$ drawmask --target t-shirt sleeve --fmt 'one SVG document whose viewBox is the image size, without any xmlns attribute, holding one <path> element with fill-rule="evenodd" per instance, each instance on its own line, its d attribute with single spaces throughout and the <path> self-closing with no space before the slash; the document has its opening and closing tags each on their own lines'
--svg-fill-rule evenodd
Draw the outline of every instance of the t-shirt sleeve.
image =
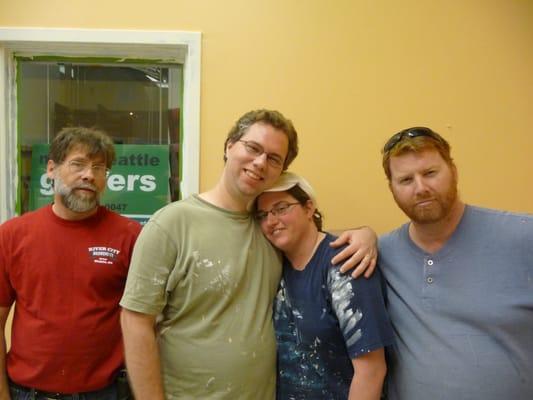
<svg viewBox="0 0 533 400">
<path fill-rule="evenodd" d="M 393 341 L 393 333 L 385 307 L 382 292 L 380 273 L 378 269 L 369 279 L 363 278 L 354 279 L 348 274 L 341 274 L 338 267 L 329 268 L 327 281 L 331 299 L 332 307 L 337 317 L 341 331 L 345 341 L 349 356 L 353 359 L 363 354 L 391 345 Z"/>
<path fill-rule="evenodd" d="M 158 315 L 167 303 L 168 292 L 167 287 L 170 276 L 175 266 L 177 255 L 175 244 L 171 239 L 166 231 L 154 221 L 149 221 L 143 228 L 136 242 L 134 247 L 124 293 L 119 305 L 126 309 L 152 315 Z"/>
</svg>

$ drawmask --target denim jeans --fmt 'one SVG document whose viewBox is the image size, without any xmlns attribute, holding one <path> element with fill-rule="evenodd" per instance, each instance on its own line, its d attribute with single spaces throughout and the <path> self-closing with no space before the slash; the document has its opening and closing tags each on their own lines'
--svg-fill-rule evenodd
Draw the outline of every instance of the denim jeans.
<svg viewBox="0 0 533 400">
<path fill-rule="evenodd" d="M 128 400 L 134 398 L 128 393 L 121 393 L 124 391 L 118 389 L 118 385 L 115 383 L 105 388 L 92 392 L 79 393 L 79 394 L 64 395 L 58 398 L 65 400 Z M 57 397 L 47 397 L 45 393 L 41 393 L 32 389 L 26 389 L 10 383 L 10 390 L 11 400 L 43 400 L 54 399 Z"/>
</svg>

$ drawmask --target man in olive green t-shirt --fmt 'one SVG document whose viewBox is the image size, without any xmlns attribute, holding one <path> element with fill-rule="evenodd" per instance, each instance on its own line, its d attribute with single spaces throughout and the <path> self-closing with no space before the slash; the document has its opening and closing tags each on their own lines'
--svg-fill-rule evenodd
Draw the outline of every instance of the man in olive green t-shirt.
<svg viewBox="0 0 533 400">
<path fill-rule="evenodd" d="M 275 338 L 272 323 L 272 304 L 279 282 L 281 270 L 280 258 L 262 234 L 259 227 L 248 211 L 256 196 L 272 185 L 298 154 L 297 134 L 291 122 L 277 111 L 258 110 L 246 113 L 236 123 L 226 138 L 223 173 L 217 184 L 210 190 L 164 207 L 155 214 L 143 229 L 137 241 L 133 254 L 124 295 L 120 303 L 123 308 L 121 319 L 126 353 L 126 361 L 136 400 L 185 399 L 275 399 Z M 357 255 L 351 262 L 352 267 L 362 256 L 356 251 L 359 235 L 352 232 L 352 245 L 346 253 Z M 367 264 L 374 256 L 368 253 L 362 264 Z"/>
</svg>

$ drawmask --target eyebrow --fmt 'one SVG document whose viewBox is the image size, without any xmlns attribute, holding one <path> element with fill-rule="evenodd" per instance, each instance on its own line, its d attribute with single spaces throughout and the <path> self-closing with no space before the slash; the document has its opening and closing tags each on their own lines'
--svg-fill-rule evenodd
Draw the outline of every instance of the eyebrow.
<svg viewBox="0 0 533 400">
<path fill-rule="evenodd" d="M 101 157 L 97 157 L 93 158 L 85 156 L 77 156 L 67 161 L 73 161 L 92 162 L 98 164 L 100 163 L 105 164 L 105 158 Z"/>
<path fill-rule="evenodd" d="M 414 171 L 415 172 L 402 173 L 398 174 L 397 177 L 399 179 L 407 177 L 413 175 L 417 173 L 422 173 L 426 172 L 430 170 L 434 170 L 441 169 L 441 168 L 442 167 L 437 164 L 432 164 L 420 170 Z M 393 176 L 393 175 L 394 174 L 390 175 Z"/>
</svg>

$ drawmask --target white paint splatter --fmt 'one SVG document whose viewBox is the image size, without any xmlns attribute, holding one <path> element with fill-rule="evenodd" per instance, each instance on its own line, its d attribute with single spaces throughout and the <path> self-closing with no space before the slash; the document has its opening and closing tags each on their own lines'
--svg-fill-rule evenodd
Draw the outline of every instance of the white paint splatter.
<svg viewBox="0 0 533 400">
<path fill-rule="evenodd" d="M 360 309 L 354 311 L 350 306 L 354 294 L 352 286 L 351 277 L 341 274 L 338 268 L 332 268 L 328 270 L 328 278 L 327 282 L 332 298 L 332 306 L 339 322 L 340 327 L 347 340 L 346 342 L 347 346 L 351 346 L 361 338 L 362 334 L 361 329 L 354 330 L 358 322 L 362 319 L 363 315 Z"/>
<path fill-rule="evenodd" d="M 163 328 L 159 331 L 159 335 L 161 336 L 165 334 L 171 327 L 172 326 L 167 326 Z"/>
<path fill-rule="evenodd" d="M 151 281 L 153 285 L 160 286 L 164 285 L 166 281 L 164 281 L 166 280 L 161 278 L 156 275 L 154 275 Z"/>
<path fill-rule="evenodd" d="M 205 387 L 208 388 L 213 385 L 214 381 L 215 381 L 215 377 L 210 377 L 207 382 Z"/>
</svg>

